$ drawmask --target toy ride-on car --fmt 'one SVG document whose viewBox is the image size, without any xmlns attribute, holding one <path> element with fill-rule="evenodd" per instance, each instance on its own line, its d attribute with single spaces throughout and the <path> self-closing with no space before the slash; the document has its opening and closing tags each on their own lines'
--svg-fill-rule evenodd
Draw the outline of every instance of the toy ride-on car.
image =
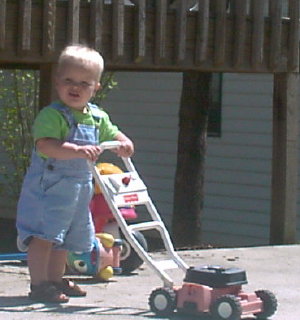
<svg viewBox="0 0 300 320">
<path fill-rule="evenodd" d="M 100 280 L 109 280 L 113 275 L 117 275 L 122 273 L 122 269 L 120 267 L 120 255 L 122 243 L 122 239 L 115 239 L 112 235 L 105 233 L 96 234 L 93 244 L 92 250 L 89 252 L 69 252 L 67 258 L 67 267 L 73 274 L 84 275 L 92 276 Z"/>
<path fill-rule="evenodd" d="M 277 301 L 275 295 L 271 292 L 267 290 L 259 290 L 252 293 L 245 293 L 242 289 L 242 285 L 247 283 L 246 275 L 245 271 L 237 268 L 223 268 L 219 266 L 204 266 L 200 267 L 191 267 L 187 270 L 183 285 L 171 288 L 167 287 L 158 288 L 153 291 L 149 298 L 149 303 L 151 311 L 160 316 L 169 317 L 175 309 L 181 313 L 197 315 L 206 314 L 211 316 L 213 320 L 239 320 L 243 316 L 248 315 L 252 315 L 259 319 L 266 319 L 274 314 L 277 308 Z"/>
<path fill-rule="evenodd" d="M 90 209 L 91 211 L 96 233 L 105 232 L 111 234 L 116 238 L 122 239 L 122 248 L 120 258 L 120 265 L 123 274 L 129 274 L 138 268 L 143 264 L 143 260 L 138 255 L 123 235 L 101 191 L 99 186 L 95 183 L 95 190 L 94 195 L 90 203 Z M 124 172 L 117 166 L 110 163 L 99 163 L 95 166 L 101 175 L 112 175 Z M 135 210 L 134 206 L 126 206 L 118 209 L 126 221 L 137 219 L 137 213 Z M 146 252 L 148 249 L 147 241 L 143 234 L 138 231 L 134 231 L 133 235 Z M 129 183 L 130 179 L 130 175 L 128 175 L 128 181 L 124 181 L 124 183 Z"/>
</svg>

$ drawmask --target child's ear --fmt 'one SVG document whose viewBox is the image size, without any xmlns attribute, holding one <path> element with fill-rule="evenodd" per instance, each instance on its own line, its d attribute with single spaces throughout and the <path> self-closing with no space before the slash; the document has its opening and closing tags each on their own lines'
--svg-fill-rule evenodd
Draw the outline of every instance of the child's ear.
<svg viewBox="0 0 300 320">
<path fill-rule="evenodd" d="M 96 85 L 94 90 L 94 94 L 96 94 L 96 92 L 102 88 L 101 84 L 99 81 Z"/>
</svg>

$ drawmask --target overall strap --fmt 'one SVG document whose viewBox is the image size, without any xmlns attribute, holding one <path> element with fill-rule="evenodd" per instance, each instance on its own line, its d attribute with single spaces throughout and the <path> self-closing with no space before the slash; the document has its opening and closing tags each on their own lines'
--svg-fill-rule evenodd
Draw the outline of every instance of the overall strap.
<svg viewBox="0 0 300 320">
<path fill-rule="evenodd" d="M 70 127 L 78 125 L 70 109 L 63 105 L 58 102 L 54 102 L 49 106 L 61 112 L 67 122 L 69 126 Z M 102 117 L 101 112 L 98 106 L 94 104 L 90 103 L 88 103 L 88 107 L 91 112 L 92 116 L 96 123 L 97 125 Z"/>
<path fill-rule="evenodd" d="M 49 106 L 59 111 L 63 116 L 67 122 L 70 128 L 77 125 L 77 123 L 70 109 L 63 105 L 57 102 L 54 102 Z"/>
<path fill-rule="evenodd" d="M 90 103 L 88 103 L 88 107 L 91 112 L 92 116 L 96 122 L 96 123 L 100 123 L 99 122 L 102 117 L 101 112 L 98 106 L 94 104 Z"/>
<path fill-rule="evenodd" d="M 78 127 L 78 124 L 71 110 L 66 106 L 58 102 L 54 102 L 48 107 L 51 107 L 55 109 L 60 112 L 66 121 L 69 126 L 70 130 L 68 136 L 66 137 L 66 141 L 71 141 L 69 140 L 73 138 L 76 131 Z M 91 113 L 92 117 L 94 121 L 93 127 L 96 129 L 95 134 L 98 138 L 99 136 L 100 119 L 103 117 L 102 116 L 101 112 L 97 105 L 92 104 L 88 102 L 88 108 Z"/>
</svg>

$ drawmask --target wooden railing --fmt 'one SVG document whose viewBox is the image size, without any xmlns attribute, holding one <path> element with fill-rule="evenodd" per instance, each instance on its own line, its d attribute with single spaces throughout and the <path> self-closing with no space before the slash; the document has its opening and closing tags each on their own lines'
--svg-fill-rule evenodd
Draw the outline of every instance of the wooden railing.
<svg viewBox="0 0 300 320">
<path fill-rule="evenodd" d="M 103 0 L 0 0 L 0 62 L 2 66 L 10 63 L 27 64 L 36 64 L 51 63 L 55 61 L 59 52 L 66 44 L 83 42 L 94 47 L 104 55 L 107 67 L 114 69 L 149 70 L 184 70 L 191 69 L 207 71 L 248 72 L 285 72 L 299 71 L 299 0 L 178 0 L 171 5 L 169 0 L 133 0 L 138 5 L 124 5 L 129 1 L 121 0 L 112 0 L 110 4 Z"/>
</svg>

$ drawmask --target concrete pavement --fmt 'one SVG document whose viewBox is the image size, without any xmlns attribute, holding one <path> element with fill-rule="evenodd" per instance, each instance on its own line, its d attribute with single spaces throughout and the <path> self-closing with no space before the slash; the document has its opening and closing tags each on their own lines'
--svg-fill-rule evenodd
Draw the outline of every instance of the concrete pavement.
<svg viewBox="0 0 300 320">
<path fill-rule="evenodd" d="M 162 282 L 150 268 L 144 264 L 135 274 L 128 276 L 117 276 L 107 283 L 100 283 L 89 277 L 77 277 L 76 281 L 89 292 L 86 298 L 71 298 L 69 303 L 62 305 L 46 305 L 39 303 L 33 303 L 27 297 L 29 282 L 27 267 L 18 263 L 0 262 L 0 319 L 19 320 L 42 320 L 47 319 L 70 320 L 87 320 L 91 319 L 116 320 L 132 320 L 161 319 L 150 312 L 148 305 L 148 298 L 153 289 L 162 286 Z M 245 291 L 253 291 L 259 289 L 268 289 L 276 295 L 279 304 L 277 313 L 270 319 L 277 320 L 300 320 L 300 245 L 292 245 L 290 246 L 277 246 L 227 249 L 214 249 L 183 251 L 179 251 L 179 255 L 191 266 L 202 265 L 221 265 L 225 267 L 238 267 L 246 270 L 249 283 L 243 287 Z M 172 270 L 171 275 L 176 284 L 180 284 L 184 277 L 180 270 Z M 191 317 L 174 313 L 173 319 L 207 319 L 207 317 Z M 156 255 L 163 255 L 163 253 L 152 253 Z"/>
</svg>

